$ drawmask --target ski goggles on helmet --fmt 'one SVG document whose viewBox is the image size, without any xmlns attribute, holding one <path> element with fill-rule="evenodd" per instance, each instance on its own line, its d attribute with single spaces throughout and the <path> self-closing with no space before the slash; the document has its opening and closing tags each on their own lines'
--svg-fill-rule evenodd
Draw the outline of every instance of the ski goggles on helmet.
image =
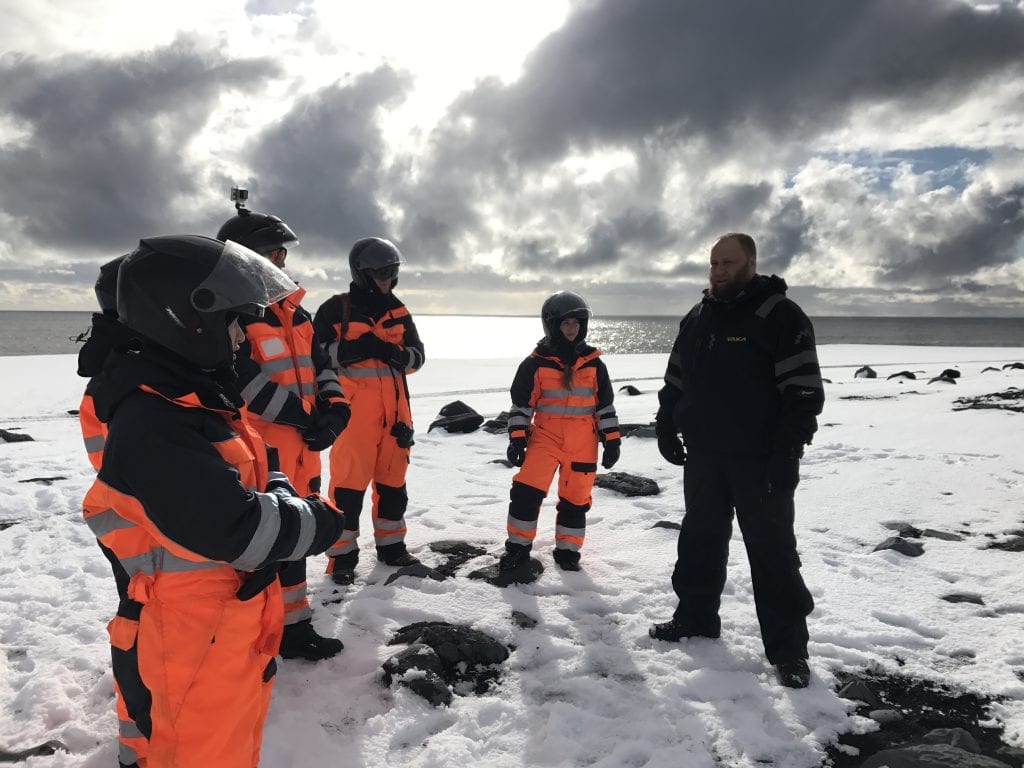
<svg viewBox="0 0 1024 768">
<path fill-rule="evenodd" d="M 376 280 L 380 280 L 393 279 L 397 277 L 399 272 L 399 264 L 396 263 L 380 267 L 372 268 L 365 268 L 364 271 L 368 276 Z"/>
</svg>

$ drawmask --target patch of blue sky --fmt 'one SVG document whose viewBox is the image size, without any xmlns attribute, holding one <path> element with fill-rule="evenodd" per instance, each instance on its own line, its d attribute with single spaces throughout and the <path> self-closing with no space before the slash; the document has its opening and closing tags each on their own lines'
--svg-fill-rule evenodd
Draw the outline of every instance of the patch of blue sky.
<svg viewBox="0 0 1024 768">
<path fill-rule="evenodd" d="M 820 157 L 831 161 L 849 163 L 856 166 L 876 169 L 879 190 L 888 191 L 900 167 L 909 164 L 914 174 L 929 176 L 931 189 L 937 189 L 949 186 L 960 192 L 970 183 L 969 172 L 971 168 L 984 165 L 991 157 L 991 151 L 955 146 L 940 146 L 923 149 L 894 150 L 883 154 L 867 152 L 825 153 Z M 791 186 L 791 180 L 787 178 L 786 186 Z"/>
</svg>

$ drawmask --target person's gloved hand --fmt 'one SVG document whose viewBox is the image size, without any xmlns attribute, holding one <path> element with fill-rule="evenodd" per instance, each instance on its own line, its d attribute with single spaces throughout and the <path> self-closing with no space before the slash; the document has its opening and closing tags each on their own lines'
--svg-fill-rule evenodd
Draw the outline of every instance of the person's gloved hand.
<svg viewBox="0 0 1024 768">
<path fill-rule="evenodd" d="M 313 425 L 303 430 L 302 437 L 308 448 L 314 451 L 321 451 L 332 446 L 347 424 L 351 413 L 349 406 L 343 403 L 334 403 L 328 408 L 319 412 Z"/>
<path fill-rule="evenodd" d="M 522 467 L 525 460 L 527 441 L 525 437 L 511 437 L 507 451 L 507 457 L 510 463 L 516 467 Z"/>
<path fill-rule="evenodd" d="M 769 496 L 789 495 L 794 492 L 799 482 L 799 457 L 790 453 L 773 453 L 769 456 L 766 470 L 767 484 L 767 492 Z"/>
<path fill-rule="evenodd" d="M 605 441 L 602 459 L 602 466 L 606 469 L 611 469 L 618 461 L 620 457 L 621 447 L 621 440 L 617 438 Z"/>
<path fill-rule="evenodd" d="M 267 493 L 276 493 L 285 497 L 298 496 L 299 494 L 285 474 L 279 471 L 271 471 L 270 477 L 264 490 Z"/>
<path fill-rule="evenodd" d="M 248 575 L 245 581 L 241 586 L 236 593 L 236 597 L 241 601 L 246 601 L 251 599 L 257 595 L 270 585 L 277 579 L 281 565 L 279 562 L 274 562 L 260 568 Z"/>
<path fill-rule="evenodd" d="M 657 435 L 658 450 L 666 461 L 677 466 L 683 466 L 686 462 L 686 451 L 683 443 L 678 434 L 664 432 Z"/>
</svg>

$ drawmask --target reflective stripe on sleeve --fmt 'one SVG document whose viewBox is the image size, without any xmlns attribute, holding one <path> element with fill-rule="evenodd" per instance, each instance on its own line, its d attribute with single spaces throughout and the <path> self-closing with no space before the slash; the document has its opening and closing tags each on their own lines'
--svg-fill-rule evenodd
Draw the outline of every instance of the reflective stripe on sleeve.
<svg viewBox="0 0 1024 768">
<path fill-rule="evenodd" d="M 281 526 L 280 510 L 278 504 L 279 497 L 275 494 L 257 493 L 260 510 L 260 521 L 246 549 L 231 565 L 238 570 L 251 571 L 256 570 L 266 559 L 277 540 Z"/>
</svg>

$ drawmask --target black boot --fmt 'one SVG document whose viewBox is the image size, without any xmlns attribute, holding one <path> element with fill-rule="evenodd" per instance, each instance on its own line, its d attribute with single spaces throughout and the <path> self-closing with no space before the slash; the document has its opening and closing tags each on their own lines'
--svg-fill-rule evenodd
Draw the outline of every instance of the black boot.
<svg viewBox="0 0 1024 768">
<path fill-rule="evenodd" d="M 413 565 L 420 563 L 420 560 L 408 552 L 406 545 L 403 543 L 392 544 L 377 548 L 377 557 L 378 561 L 388 566 L 401 567 Z"/>
<path fill-rule="evenodd" d="M 341 640 L 321 636 L 314 630 L 310 618 L 296 623 L 285 626 L 280 647 L 280 654 L 284 659 L 301 658 L 312 661 L 317 661 L 333 657 L 339 653 L 344 647 Z"/>
<path fill-rule="evenodd" d="M 331 577 L 334 584 L 345 586 L 352 585 L 355 580 L 355 573 L 354 569 L 336 569 L 331 573 Z"/>
<path fill-rule="evenodd" d="M 681 620 L 674 618 L 670 621 L 653 625 L 649 630 L 649 636 L 654 639 L 672 642 L 677 642 L 685 638 L 697 637 L 702 638 L 717 639 L 720 635 L 720 620 L 716 615 L 713 620 L 708 620 L 701 623 Z"/>
<path fill-rule="evenodd" d="M 553 553 L 553 557 L 556 564 L 564 571 L 579 571 L 580 567 L 579 563 L 580 559 L 580 553 L 572 550 L 556 548 Z"/>
<path fill-rule="evenodd" d="M 517 544 L 506 544 L 506 550 L 499 560 L 499 570 L 506 571 L 514 570 L 524 565 L 529 562 L 530 548 Z"/>
<path fill-rule="evenodd" d="M 786 687 L 796 689 L 801 689 L 805 688 L 809 685 L 811 674 L 808 663 L 805 659 L 800 658 L 775 664 L 775 667 L 778 679 L 781 684 Z"/>
</svg>

